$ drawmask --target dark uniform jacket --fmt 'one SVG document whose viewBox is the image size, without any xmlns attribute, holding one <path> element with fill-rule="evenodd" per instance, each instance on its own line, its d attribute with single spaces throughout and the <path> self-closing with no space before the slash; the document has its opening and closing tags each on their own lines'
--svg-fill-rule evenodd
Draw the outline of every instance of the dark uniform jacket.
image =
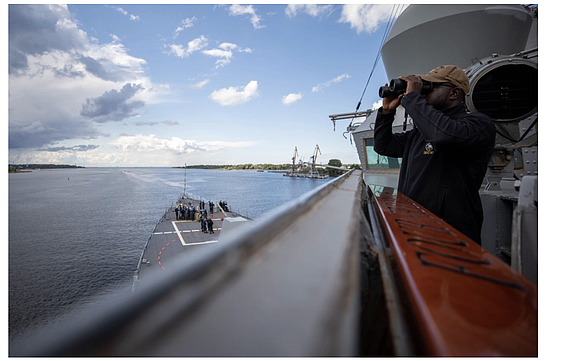
<svg viewBox="0 0 580 361">
<path fill-rule="evenodd" d="M 487 165 L 493 151 L 495 140 L 495 127 L 492 119 L 481 113 L 468 113 L 463 104 L 439 112 L 417 92 L 410 92 L 401 99 L 401 103 L 413 120 L 415 129 L 404 133 L 392 134 L 392 128 L 395 112 L 387 114 L 378 113 L 374 133 L 374 149 L 379 154 L 392 157 L 403 158 L 399 176 L 398 191 L 408 196 L 475 241 L 481 243 L 480 233 L 483 220 L 483 211 L 481 201 L 478 193 L 487 169 Z"/>
</svg>

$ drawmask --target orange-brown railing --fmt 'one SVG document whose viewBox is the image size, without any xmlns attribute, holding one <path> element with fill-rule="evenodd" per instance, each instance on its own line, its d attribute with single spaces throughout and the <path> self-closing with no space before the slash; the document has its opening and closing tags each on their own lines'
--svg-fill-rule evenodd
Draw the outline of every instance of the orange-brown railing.
<svg viewBox="0 0 580 361">
<path fill-rule="evenodd" d="M 380 217 L 397 261 L 415 315 L 417 327 L 427 355 L 438 356 L 538 356 L 538 301 L 537 286 L 448 224 L 406 196 L 389 188 L 381 188 L 382 192 L 374 194 Z"/>
</svg>

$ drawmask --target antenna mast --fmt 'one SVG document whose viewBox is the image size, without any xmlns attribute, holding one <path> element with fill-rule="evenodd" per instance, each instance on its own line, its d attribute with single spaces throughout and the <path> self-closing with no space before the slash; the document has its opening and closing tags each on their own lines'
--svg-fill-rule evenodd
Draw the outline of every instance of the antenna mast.
<svg viewBox="0 0 580 361">
<path fill-rule="evenodd" d="M 186 196 L 186 174 L 187 166 L 185 162 L 184 177 L 184 185 L 183 198 L 187 197 Z"/>
</svg>

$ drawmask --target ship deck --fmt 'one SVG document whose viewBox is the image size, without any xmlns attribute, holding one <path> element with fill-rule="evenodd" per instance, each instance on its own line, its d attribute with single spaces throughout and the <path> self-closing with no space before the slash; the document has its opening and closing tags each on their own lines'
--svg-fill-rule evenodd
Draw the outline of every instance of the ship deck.
<svg viewBox="0 0 580 361">
<path fill-rule="evenodd" d="M 238 219 L 242 216 L 234 212 L 222 210 L 216 203 L 212 214 L 206 202 L 206 208 L 208 215 L 214 222 L 213 227 L 214 233 L 205 233 L 201 231 L 201 223 L 199 219 L 199 212 L 195 212 L 197 220 L 181 220 L 176 218 L 174 205 L 167 209 L 155 227 L 144 249 L 135 275 L 134 286 L 139 282 L 150 277 L 152 273 L 162 272 L 170 269 L 174 261 L 187 252 L 200 252 L 202 248 L 207 247 L 219 242 L 223 224 L 225 218 Z M 186 205 L 192 204 L 198 211 L 200 200 L 189 198 L 181 198 L 177 201 Z"/>
</svg>

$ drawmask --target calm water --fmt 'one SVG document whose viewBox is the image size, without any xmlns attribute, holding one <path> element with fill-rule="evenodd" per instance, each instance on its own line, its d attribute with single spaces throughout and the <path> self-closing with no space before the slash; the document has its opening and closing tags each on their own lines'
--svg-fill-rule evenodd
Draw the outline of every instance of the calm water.
<svg viewBox="0 0 580 361">
<path fill-rule="evenodd" d="M 9 175 L 9 339 L 23 334 L 33 326 L 44 324 L 60 314 L 85 305 L 113 288 L 125 287 L 129 293 L 133 274 L 146 241 L 154 226 L 163 213 L 183 193 L 184 169 L 156 168 L 86 168 L 84 169 L 46 170 Z M 225 200 L 232 209 L 255 219 L 267 212 L 319 186 L 329 180 L 299 179 L 285 177 L 278 173 L 246 171 L 188 170 L 186 193 L 214 201 Z"/>
</svg>

